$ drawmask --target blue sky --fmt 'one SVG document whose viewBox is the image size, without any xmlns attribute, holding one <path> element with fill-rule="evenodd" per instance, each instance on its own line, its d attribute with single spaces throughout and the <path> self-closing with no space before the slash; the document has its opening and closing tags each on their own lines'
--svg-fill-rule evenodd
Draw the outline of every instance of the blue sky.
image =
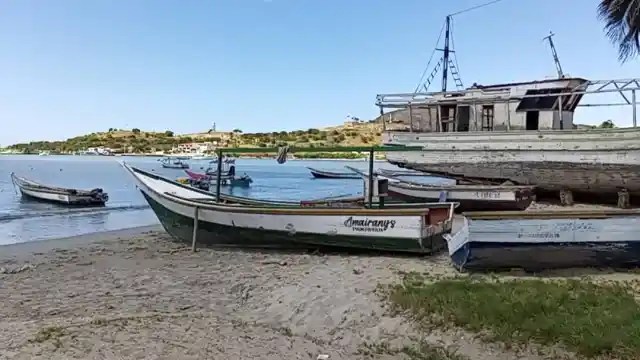
<svg viewBox="0 0 640 360">
<path fill-rule="evenodd" d="M 347 114 L 369 119 L 376 115 L 375 98 L 376 93 L 412 91 L 425 67 L 446 15 L 484 1 L 480 0 L 209 0 L 174 1 L 162 0 L 112 1 L 103 0 L 13 1 L 0 1 L 0 145 L 33 140 L 58 140 L 112 127 L 183 132 L 204 131 L 215 121 L 219 130 L 263 131 L 304 129 L 341 123 Z M 556 75 L 550 52 L 542 38 L 552 29 L 556 34 L 555 41 L 564 70 L 571 75 L 589 78 L 625 78 L 640 75 L 640 60 L 633 60 L 622 66 L 617 60 L 616 48 L 606 38 L 596 14 L 597 0 L 504 0 L 493 5 L 454 17 L 454 37 L 463 84 L 521 81 Z M 620 125 L 630 124 L 630 110 L 591 109 L 578 114 L 581 123 L 597 123 L 611 117 Z"/>
</svg>

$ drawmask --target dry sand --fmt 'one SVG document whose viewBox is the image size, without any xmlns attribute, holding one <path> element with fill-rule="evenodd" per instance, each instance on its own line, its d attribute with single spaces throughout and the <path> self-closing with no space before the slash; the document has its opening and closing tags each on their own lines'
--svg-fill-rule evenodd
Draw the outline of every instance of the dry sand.
<svg viewBox="0 0 640 360">
<path fill-rule="evenodd" d="M 403 272 L 416 271 L 435 276 L 453 276 L 457 274 L 444 254 L 432 258 L 264 252 L 201 249 L 195 254 L 186 246 L 171 241 L 170 237 L 159 228 L 146 228 L 3 247 L 0 257 L 0 359 L 316 359 L 324 353 L 330 359 L 404 359 L 402 354 L 367 354 L 362 351 L 368 345 L 387 344 L 398 346 L 417 342 L 417 334 L 407 319 L 390 315 L 377 290 L 377 284 L 389 284 L 399 280 Z M 545 359 L 531 349 L 515 351 L 484 343 L 463 332 L 451 333 L 433 332 L 424 340 L 439 346 L 450 347 L 472 359 Z"/>
</svg>

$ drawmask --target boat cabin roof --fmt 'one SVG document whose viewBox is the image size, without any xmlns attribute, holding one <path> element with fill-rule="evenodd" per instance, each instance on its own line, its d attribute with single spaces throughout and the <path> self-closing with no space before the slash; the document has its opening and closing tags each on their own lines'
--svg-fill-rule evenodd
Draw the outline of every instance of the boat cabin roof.
<svg viewBox="0 0 640 360">
<path fill-rule="evenodd" d="M 582 97 L 589 83 L 586 79 L 576 77 L 564 78 L 486 85 L 480 85 L 476 83 L 472 86 L 464 90 L 443 92 L 391 94 L 378 94 L 376 104 L 383 108 L 427 108 L 435 106 L 483 104 L 488 104 L 500 102 L 514 102 L 519 103 L 515 111 L 526 111 L 531 109 L 544 110 L 558 110 L 561 105 L 564 111 L 574 111 Z M 559 99 L 562 95 L 562 105 Z"/>
</svg>

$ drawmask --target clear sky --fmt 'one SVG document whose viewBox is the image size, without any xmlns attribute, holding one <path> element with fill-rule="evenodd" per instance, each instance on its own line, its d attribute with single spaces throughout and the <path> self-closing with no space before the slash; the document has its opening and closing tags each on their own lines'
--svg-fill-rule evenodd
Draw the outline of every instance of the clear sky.
<svg viewBox="0 0 640 360">
<path fill-rule="evenodd" d="M 178 133 L 204 131 L 215 121 L 220 130 L 266 131 L 303 129 L 342 123 L 348 113 L 364 119 L 376 117 L 375 97 L 376 93 L 413 91 L 430 55 L 446 15 L 486 0 L 142 0 L 131 1 L 83 0 L 0 0 L 0 145 L 33 140 L 59 140 L 112 127 L 151 130 L 172 130 Z M 504 0 L 493 5 L 454 17 L 454 37 L 463 84 L 523 81 L 556 75 L 549 49 L 542 39 L 552 29 L 563 68 L 567 74 L 594 79 L 640 77 L 640 59 L 620 65 L 615 47 L 606 39 L 596 13 L 597 0 Z M 630 124 L 630 108 L 623 111 L 591 108 L 576 115 L 579 123 L 596 123 L 612 117 L 618 125 Z"/>
</svg>

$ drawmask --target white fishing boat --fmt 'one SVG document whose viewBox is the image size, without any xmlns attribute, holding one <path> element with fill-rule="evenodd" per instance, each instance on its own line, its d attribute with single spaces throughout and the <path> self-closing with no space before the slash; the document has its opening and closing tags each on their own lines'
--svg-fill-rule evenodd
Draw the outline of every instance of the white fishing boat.
<svg viewBox="0 0 640 360">
<path fill-rule="evenodd" d="M 446 235 L 449 252 L 454 265 L 460 270 L 494 270 L 520 268 L 529 271 L 536 271 L 555 268 L 586 267 L 605 267 L 620 268 L 640 266 L 640 211 L 632 210 L 615 209 L 608 210 L 497 212 L 478 212 L 464 213 L 465 218 L 463 228 L 454 235 Z"/>
<path fill-rule="evenodd" d="M 166 157 L 160 160 L 163 168 L 182 169 L 187 169 L 189 168 L 189 164 L 185 161 L 185 159 L 178 157 Z"/>
<path fill-rule="evenodd" d="M 11 178 L 14 185 L 17 186 L 23 196 L 37 200 L 62 204 L 67 205 L 92 206 L 97 206 L 104 205 L 108 200 L 108 195 L 100 188 L 89 190 L 85 190 L 66 188 L 44 185 L 39 183 L 11 173 Z"/>
<path fill-rule="evenodd" d="M 286 207 L 274 204 L 248 205 L 217 203 L 209 198 L 197 199 L 193 197 L 194 191 L 179 184 L 168 182 L 150 173 L 125 165 L 136 181 L 140 190 L 168 233 L 182 241 L 191 242 L 195 236 L 198 242 L 216 246 L 231 247 L 300 247 L 309 248 L 326 247 L 396 251 L 429 254 L 437 251 L 444 246 L 443 234 L 450 232 L 454 203 L 433 204 L 411 209 L 318 208 L 298 206 Z"/>
</svg>

